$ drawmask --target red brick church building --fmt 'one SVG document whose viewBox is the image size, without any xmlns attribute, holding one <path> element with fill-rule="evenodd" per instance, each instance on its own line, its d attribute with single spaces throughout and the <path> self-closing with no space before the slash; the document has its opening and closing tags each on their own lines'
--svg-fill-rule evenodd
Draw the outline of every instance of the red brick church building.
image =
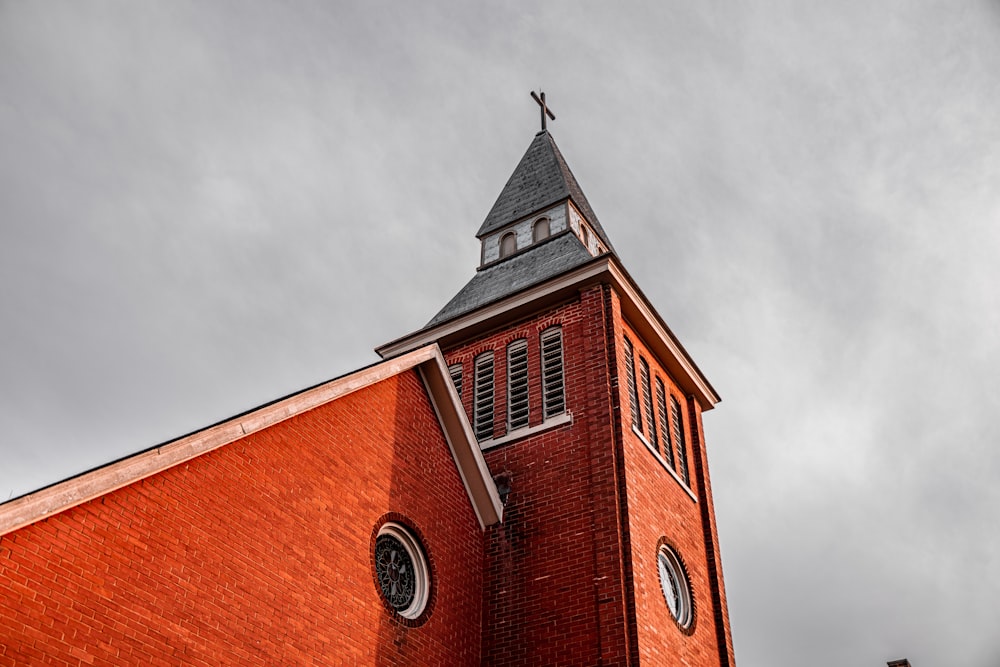
<svg viewBox="0 0 1000 667">
<path fill-rule="evenodd" d="M 244 413 L 224 422 L 0 505 L 0 665 L 66 664 L 218 665 L 222 664 L 471 665 L 641 665 L 732 666 L 734 660 L 701 420 L 720 398 L 627 271 L 547 129 L 536 135 L 478 231 L 482 247 L 475 275 L 425 327 L 376 349 L 384 361 Z"/>
</svg>

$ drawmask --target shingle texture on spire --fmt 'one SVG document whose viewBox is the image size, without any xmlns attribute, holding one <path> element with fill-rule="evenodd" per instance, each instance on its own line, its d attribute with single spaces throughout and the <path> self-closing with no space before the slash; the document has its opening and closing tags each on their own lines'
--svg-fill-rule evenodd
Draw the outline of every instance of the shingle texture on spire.
<svg viewBox="0 0 1000 667">
<path fill-rule="evenodd" d="M 567 198 L 571 199 L 608 249 L 614 252 L 613 247 L 551 135 L 545 130 L 536 135 L 487 216 L 476 236 L 480 238 L 508 224 L 545 208 Z"/>
<path fill-rule="evenodd" d="M 479 271 L 424 328 L 431 327 L 474 310 L 551 278 L 594 259 L 574 234 L 567 232 L 558 235 L 525 251 Z"/>
</svg>

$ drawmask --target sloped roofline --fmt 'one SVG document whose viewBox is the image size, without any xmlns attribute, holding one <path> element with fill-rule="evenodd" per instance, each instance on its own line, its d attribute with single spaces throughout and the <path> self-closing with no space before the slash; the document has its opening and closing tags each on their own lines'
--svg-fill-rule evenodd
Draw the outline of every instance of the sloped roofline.
<svg viewBox="0 0 1000 667">
<path fill-rule="evenodd" d="M 0 505 L 0 535 L 6 534 L 104 495 L 239 440 L 246 436 L 414 368 L 420 375 L 481 528 L 501 522 L 503 507 L 493 480 L 450 377 L 441 349 L 435 344 L 430 344 L 278 400 L 215 425 L 50 486 Z"/>
<path fill-rule="evenodd" d="M 605 253 L 588 262 L 471 311 L 384 344 L 375 350 L 380 356 L 391 357 L 430 343 L 435 342 L 446 347 L 471 331 L 489 331 L 508 318 L 519 318 L 569 298 L 585 286 L 605 282 L 614 287 L 621 298 L 622 313 L 680 382 L 683 388 L 697 399 L 703 411 L 711 410 L 721 399 L 693 359 L 619 261 L 616 255 Z"/>
</svg>

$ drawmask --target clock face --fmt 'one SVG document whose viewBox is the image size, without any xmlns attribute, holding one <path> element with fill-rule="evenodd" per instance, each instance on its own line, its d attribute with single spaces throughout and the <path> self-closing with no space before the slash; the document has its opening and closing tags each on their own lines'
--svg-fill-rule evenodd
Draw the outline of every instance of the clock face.
<svg viewBox="0 0 1000 667">
<path fill-rule="evenodd" d="M 670 547 L 662 545 L 657 553 L 657 561 L 662 593 L 668 609 L 672 617 L 682 629 L 687 630 L 691 627 L 693 616 L 693 607 L 687 579 L 683 566 L 678 556 Z"/>
<path fill-rule="evenodd" d="M 661 552 L 658 557 L 659 571 L 662 591 L 669 610 L 676 620 L 679 615 L 679 605 L 678 584 L 676 576 L 667 560 L 666 555 Z"/>
</svg>

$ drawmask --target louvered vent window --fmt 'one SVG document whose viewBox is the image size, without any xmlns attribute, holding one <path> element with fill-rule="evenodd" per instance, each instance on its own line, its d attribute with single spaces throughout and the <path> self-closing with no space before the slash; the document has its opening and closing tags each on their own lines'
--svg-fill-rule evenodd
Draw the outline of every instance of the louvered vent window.
<svg viewBox="0 0 1000 667">
<path fill-rule="evenodd" d="M 657 410 L 659 417 L 659 428 L 663 441 L 663 456 L 667 463 L 674 468 L 673 448 L 671 436 L 668 425 L 666 401 L 665 397 L 666 393 L 664 385 L 660 378 L 656 378 L 656 394 Z"/>
<path fill-rule="evenodd" d="M 478 440 L 484 440 L 492 438 L 493 434 L 494 399 L 495 392 L 494 383 L 494 361 L 493 352 L 488 352 L 477 357 L 475 362 L 473 419 L 475 433 Z"/>
<path fill-rule="evenodd" d="M 507 349 L 508 407 L 508 417 L 509 431 L 529 426 L 528 373 L 528 359 L 527 340 L 521 339 L 510 344 Z"/>
<path fill-rule="evenodd" d="M 645 358 L 640 357 L 640 377 L 642 385 L 643 397 L 643 407 L 645 411 L 647 435 L 649 443 L 659 452 L 659 448 L 655 424 L 655 417 L 653 409 L 652 396 L 650 380 L 650 369 L 648 363 Z"/>
<path fill-rule="evenodd" d="M 686 456 L 686 443 L 683 418 L 678 401 L 671 395 L 671 416 L 673 423 L 674 431 L 673 431 L 677 449 L 677 470 L 685 484 L 689 484 L 689 477 Z"/>
<path fill-rule="evenodd" d="M 542 333 L 541 339 L 543 401 L 543 408 L 544 418 L 548 418 L 564 412 L 566 408 L 564 378 L 562 336 L 560 327 L 552 327 Z"/>
<path fill-rule="evenodd" d="M 461 397 L 462 393 L 462 364 L 455 364 L 450 366 L 449 367 L 449 372 L 457 392 Z"/>
<path fill-rule="evenodd" d="M 631 341 L 626 337 L 624 340 L 626 372 L 626 380 L 628 384 L 628 393 L 632 425 L 641 431 L 642 427 L 640 411 L 638 402 L 634 364 L 634 356 L 633 347 Z"/>
</svg>

